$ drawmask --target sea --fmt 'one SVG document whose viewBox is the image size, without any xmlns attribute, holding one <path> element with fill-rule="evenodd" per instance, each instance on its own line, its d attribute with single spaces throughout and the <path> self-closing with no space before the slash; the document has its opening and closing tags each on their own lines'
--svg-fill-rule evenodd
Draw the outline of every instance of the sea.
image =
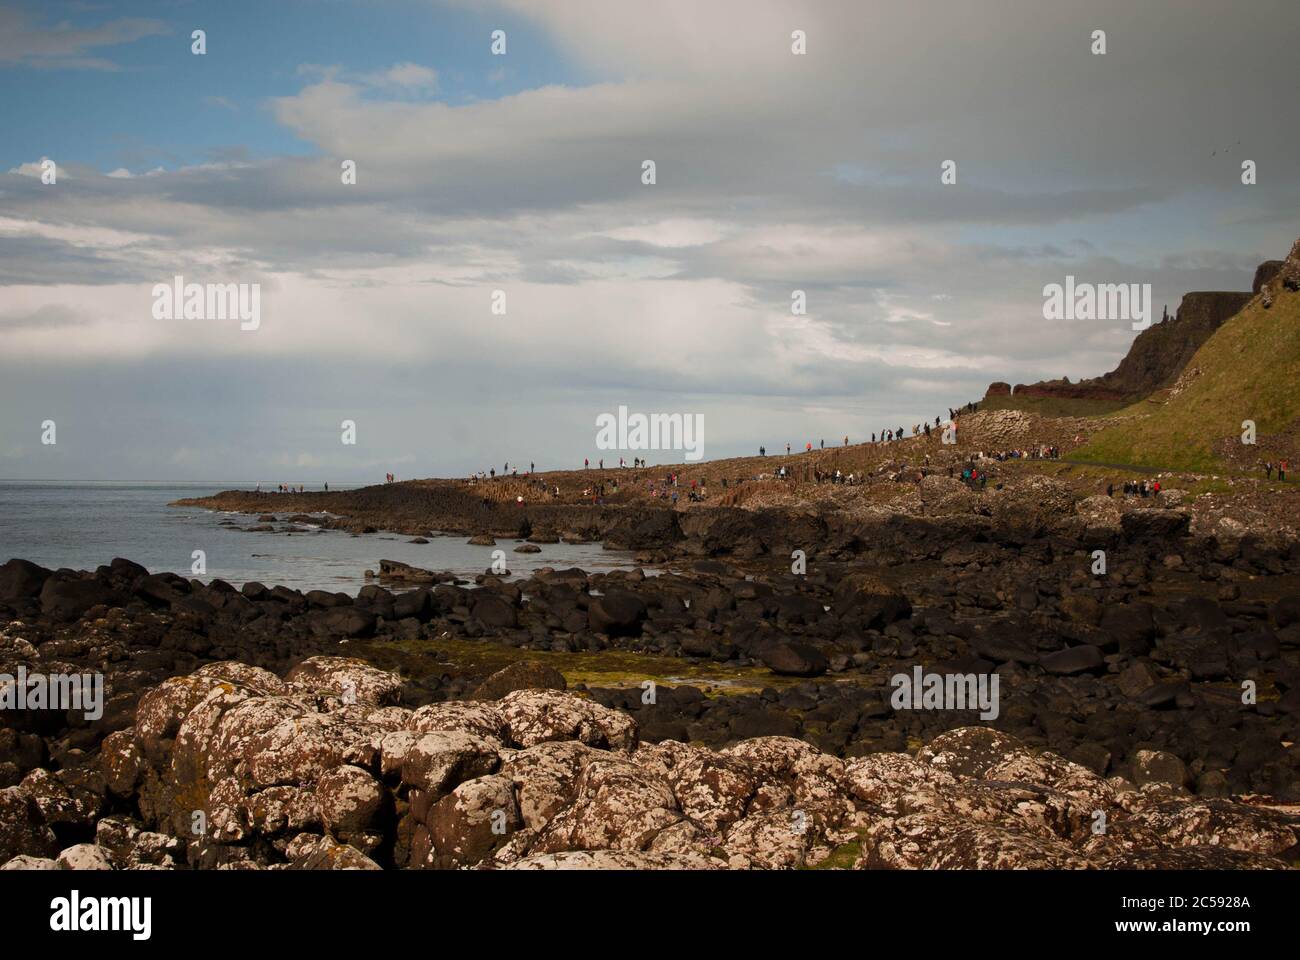
<svg viewBox="0 0 1300 960">
<path fill-rule="evenodd" d="M 513 553 L 520 541 L 498 538 L 497 548 L 468 545 L 466 535 L 434 537 L 426 545 L 409 543 L 410 537 L 386 533 L 358 535 L 299 524 L 306 532 L 283 532 L 288 523 L 275 523 L 277 532 L 250 532 L 221 524 L 232 519 L 242 527 L 259 526 L 256 515 L 167 506 L 175 500 L 205 496 L 232 489 L 252 489 L 254 484 L 243 480 L 183 483 L 27 481 L 0 480 L 0 562 L 19 557 L 49 568 L 92 569 L 122 556 L 154 572 L 171 572 L 206 582 L 217 577 L 237 586 L 252 581 L 304 590 L 321 589 L 355 594 L 365 584 L 364 571 L 378 569 L 380 559 L 396 560 L 435 571 L 453 571 L 469 580 L 491 567 L 493 549 L 504 549 L 511 578 L 525 577 L 540 567 L 578 567 L 590 571 L 636 567 L 631 553 L 605 550 L 598 544 L 540 544 L 541 553 Z M 194 573 L 194 551 L 203 551 L 206 573 Z M 347 485 L 331 485 L 331 489 L 348 489 Z"/>
</svg>

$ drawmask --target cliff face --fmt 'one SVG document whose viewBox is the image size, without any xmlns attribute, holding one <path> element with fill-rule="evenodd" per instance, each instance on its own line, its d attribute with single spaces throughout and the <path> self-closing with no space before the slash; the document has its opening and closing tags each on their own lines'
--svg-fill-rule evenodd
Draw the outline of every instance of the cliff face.
<svg viewBox="0 0 1300 960">
<path fill-rule="evenodd" d="M 1012 396 L 1021 397 L 1135 401 L 1172 384 L 1196 352 L 1223 323 L 1243 308 L 1253 296 L 1253 292 L 1193 292 L 1185 295 L 1174 317 L 1154 325 L 1137 336 L 1127 354 L 1116 369 L 1099 377 L 1072 382 L 1062 379 L 1015 385 Z M 1277 271 L 1270 260 L 1257 269 L 1255 281 L 1257 286 Z M 1006 383 L 995 382 L 987 389 L 986 398 L 1007 395 Z"/>
<path fill-rule="evenodd" d="M 1129 352 L 1115 370 L 1087 383 L 1096 384 L 1100 389 L 1113 391 L 1120 396 L 1136 399 L 1172 384 L 1195 353 L 1223 323 L 1238 312 L 1253 296 L 1248 292 L 1194 292 L 1185 295 L 1174 319 L 1154 325 L 1135 338 Z"/>
</svg>

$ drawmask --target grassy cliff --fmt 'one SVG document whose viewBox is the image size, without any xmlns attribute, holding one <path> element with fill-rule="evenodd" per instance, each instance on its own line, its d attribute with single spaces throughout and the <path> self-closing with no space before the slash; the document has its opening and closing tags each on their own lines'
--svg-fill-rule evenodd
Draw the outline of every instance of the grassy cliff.
<svg viewBox="0 0 1300 960">
<path fill-rule="evenodd" d="M 1300 408 L 1300 294 L 1277 286 L 1272 306 L 1266 309 L 1258 296 L 1218 329 L 1195 354 L 1174 386 L 1113 414 L 1114 423 L 1070 455 L 1072 459 L 1141 464 L 1208 472 L 1253 469 L 1256 461 L 1290 456 L 1297 471 L 1294 448 Z M 1254 449 L 1240 444 L 1245 419 L 1254 421 L 1259 442 Z"/>
</svg>

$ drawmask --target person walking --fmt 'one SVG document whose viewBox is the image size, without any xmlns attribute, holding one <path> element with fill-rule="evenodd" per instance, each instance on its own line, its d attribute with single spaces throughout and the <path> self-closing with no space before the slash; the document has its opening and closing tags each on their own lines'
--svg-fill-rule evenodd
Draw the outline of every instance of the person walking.
<svg viewBox="0 0 1300 960">
<path fill-rule="evenodd" d="M 1289 468 L 1288 460 L 1282 459 L 1278 465 L 1279 481 L 1286 481 L 1286 474 Z"/>
</svg>

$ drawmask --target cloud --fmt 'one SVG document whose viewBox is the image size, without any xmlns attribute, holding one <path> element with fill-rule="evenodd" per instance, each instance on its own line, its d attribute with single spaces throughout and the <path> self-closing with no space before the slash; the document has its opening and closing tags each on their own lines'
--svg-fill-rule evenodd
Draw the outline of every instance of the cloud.
<svg viewBox="0 0 1300 960">
<path fill-rule="evenodd" d="M 436 91 L 438 84 L 438 73 L 431 68 L 408 62 L 402 62 L 394 65 L 386 70 L 370 75 L 366 81 L 370 86 L 410 90 L 418 90 L 429 92 Z"/>
<path fill-rule="evenodd" d="M 248 458 L 248 476 L 287 466 L 343 476 L 413 457 L 424 472 L 469 470 L 543 446 L 538 464 L 582 456 L 594 414 L 628 401 L 644 409 L 708 411 L 711 455 L 776 441 L 766 433 L 857 435 L 978 397 L 989 381 L 1090 376 L 1111 368 L 1134 337 L 1129 325 L 1044 322 L 1041 288 L 1070 274 L 1097 282 L 1152 282 L 1157 305 L 1192 289 L 1246 289 L 1256 261 L 1289 249 L 1295 224 L 1300 133 L 1285 117 L 1290 80 L 1284 31 L 1261 28 L 1288 7 L 1263 0 L 1247 15 L 1224 16 L 1207 0 L 1187 0 L 1177 18 L 1106 0 L 1087 10 L 1051 9 L 1023 0 L 936 4 L 932 15 L 903 4 L 733 2 L 636 4 L 511 2 L 489 14 L 519 16 L 598 79 L 578 86 L 543 82 L 491 99 L 440 103 L 433 65 L 301 65 L 296 89 L 265 101 L 271 118 L 306 146 L 305 156 L 214 153 L 210 162 L 133 175 L 70 163 L 56 187 L 40 185 L 29 162 L 0 177 L 0 376 L 9 404 L 62 391 L 84 420 L 116 412 L 113 436 L 153 408 L 167 410 L 209 439 L 137 437 L 125 465 L 193 449 L 192 477 Z M 155 322 L 148 291 L 178 273 L 195 282 L 261 284 L 265 320 L 256 334 L 217 321 Z M 1268 177 L 1247 191 L 1200 143 L 1241 139 L 1258 153 Z M 366 451 L 338 451 L 337 422 L 362 416 Z M 1106 20 L 1113 53 L 1092 59 L 1087 40 L 1097 18 Z M 807 30 L 808 55 L 791 55 L 789 32 Z M 808 316 L 790 315 L 793 289 L 806 291 Z M 942 160 L 958 162 L 957 185 L 939 183 Z M 357 162 L 357 184 L 340 183 L 341 160 Z M 642 160 L 656 160 L 658 183 L 641 183 Z M 508 294 L 506 316 L 489 312 L 495 289 Z M 257 423 L 254 442 L 234 423 Z M 97 394 L 80 384 L 92 370 Z"/>
<path fill-rule="evenodd" d="M 0 64 L 49 69 L 116 71 L 119 67 L 114 61 L 85 55 L 99 48 L 117 46 L 169 32 L 165 24 L 155 19 L 121 18 L 91 27 L 78 28 L 66 22 L 48 26 L 36 24 L 26 12 L 15 8 L 0 8 Z"/>
</svg>

